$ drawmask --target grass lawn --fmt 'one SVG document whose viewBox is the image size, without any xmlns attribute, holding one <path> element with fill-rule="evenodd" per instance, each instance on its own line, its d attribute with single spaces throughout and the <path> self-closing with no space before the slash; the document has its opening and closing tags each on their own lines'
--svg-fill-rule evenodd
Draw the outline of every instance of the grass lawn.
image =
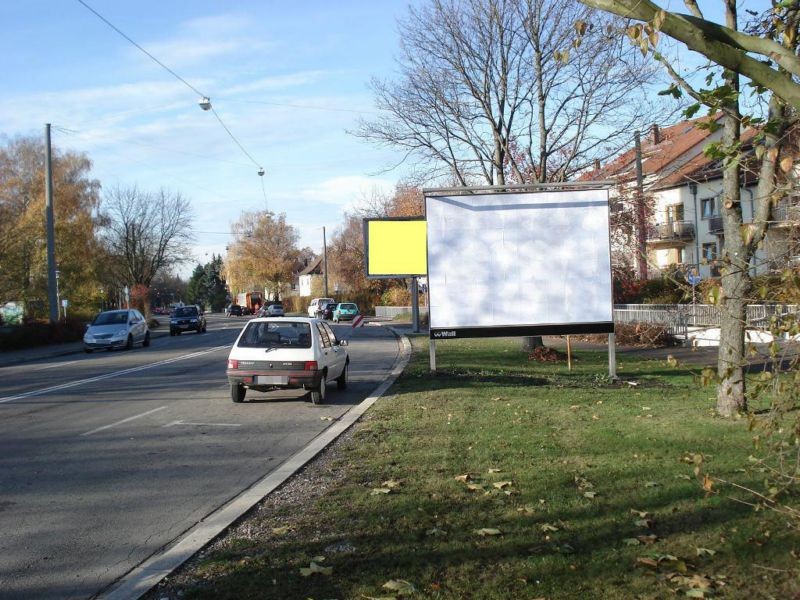
<svg viewBox="0 0 800 600">
<path fill-rule="evenodd" d="M 530 363 L 517 340 L 461 340 L 437 344 L 438 375 L 428 374 L 427 338 L 417 337 L 411 364 L 389 393 L 335 447 L 286 486 L 306 485 L 291 501 L 265 503 L 150 597 L 221 598 L 341 599 L 409 597 L 450 599 L 723 597 L 728 598 L 800 598 L 798 539 L 782 519 L 730 499 L 731 489 L 707 495 L 693 471 L 692 454 L 705 455 L 704 472 L 761 489 L 760 474 L 746 471 L 753 444 L 745 421 L 725 421 L 713 416 L 713 390 L 700 387 L 694 374 L 682 367 L 624 357 L 618 375 L 639 385 L 608 383 L 606 354 L 579 351 L 572 373 L 563 364 Z"/>
</svg>

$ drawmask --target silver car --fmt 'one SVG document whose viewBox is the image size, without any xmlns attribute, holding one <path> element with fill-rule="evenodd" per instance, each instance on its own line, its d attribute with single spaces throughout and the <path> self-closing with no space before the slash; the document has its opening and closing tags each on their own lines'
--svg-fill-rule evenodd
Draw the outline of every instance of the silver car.
<svg viewBox="0 0 800 600">
<path fill-rule="evenodd" d="M 87 328 L 83 339 L 85 352 L 90 353 L 95 349 L 132 348 L 134 344 L 140 343 L 146 347 L 150 345 L 150 332 L 145 319 L 138 310 L 130 309 L 124 309 L 101 312 Z"/>
</svg>

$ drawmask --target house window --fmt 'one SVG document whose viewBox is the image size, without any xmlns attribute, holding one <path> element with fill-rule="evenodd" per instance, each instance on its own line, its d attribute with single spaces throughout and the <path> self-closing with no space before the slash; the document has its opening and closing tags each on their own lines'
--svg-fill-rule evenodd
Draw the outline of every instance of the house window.
<svg viewBox="0 0 800 600">
<path fill-rule="evenodd" d="M 716 260 L 717 256 L 717 247 L 716 243 L 704 243 L 702 246 L 702 255 L 703 259 L 709 262 Z"/>
<path fill-rule="evenodd" d="M 674 205 L 667 206 L 667 222 L 671 222 L 670 223 L 682 221 L 684 220 L 684 208 L 683 204 L 676 204 Z"/>
<path fill-rule="evenodd" d="M 709 219 L 715 216 L 718 216 L 715 207 L 715 198 L 707 198 L 701 199 L 701 210 L 703 219 Z"/>
</svg>

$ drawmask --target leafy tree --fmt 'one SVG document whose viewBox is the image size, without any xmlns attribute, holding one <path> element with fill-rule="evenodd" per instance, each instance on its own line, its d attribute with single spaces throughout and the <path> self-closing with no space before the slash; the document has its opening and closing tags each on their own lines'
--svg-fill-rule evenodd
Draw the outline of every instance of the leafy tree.
<svg viewBox="0 0 800 600">
<path fill-rule="evenodd" d="M 652 51 L 675 81 L 669 93 L 679 96 L 685 93 L 697 102 L 687 110 L 688 117 L 703 106 L 724 113 L 722 139 L 706 148 L 706 153 L 720 161 L 723 167 L 723 197 L 720 212 L 723 221 L 724 243 L 722 251 L 721 326 L 716 410 L 722 415 L 731 416 L 747 408 L 744 368 L 746 362 L 745 349 L 746 306 L 751 295 L 750 262 L 765 236 L 775 200 L 783 196 L 792 183 L 789 175 L 793 168 L 792 148 L 787 146 L 791 138 L 787 132 L 794 116 L 789 105 L 800 109 L 800 88 L 794 79 L 800 74 L 800 61 L 797 56 L 800 7 L 796 0 L 773 2 L 771 9 L 754 20 L 745 32 L 740 32 L 737 6 L 735 0 L 724 0 L 726 23 L 722 25 L 706 20 L 695 0 L 684 0 L 690 15 L 665 11 L 649 0 L 580 0 L 585 4 L 641 21 L 627 28 L 627 34 L 644 54 Z M 770 91 L 767 117 L 753 143 L 760 162 L 753 220 L 746 226 L 743 221 L 741 197 L 741 172 L 745 163 L 742 127 L 760 122 L 741 112 L 740 73 L 750 78 L 759 94 Z M 659 32 L 665 33 L 724 67 L 721 83 L 708 89 L 697 89 L 679 73 L 657 49 Z M 588 28 L 584 22 L 576 26 L 579 32 Z M 705 84 L 712 86 L 715 78 L 711 74 Z"/>
<path fill-rule="evenodd" d="M 13 300 L 40 301 L 47 298 L 47 277 L 45 203 L 44 146 L 43 141 L 30 137 L 14 138 L 0 149 L 0 302 Z M 89 176 L 91 163 L 86 155 L 60 151 L 55 147 L 52 152 L 55 234 L 55 250 L 61 295 L 69 299 L 75 310 L 90 310 L 101 286 L 97 273 L 102 253 L 97 237 L 97 215 L 99 182 Z"/>
<path fill-rule="evenodd" d="M 296 229 L 287 223 L 285 214 L 277 215 L 269 211 L 245 212 L 232 227 L 234 242 L 230 245 L 225 262 L 224 275 L 233 293 L 250 290 L 264 290 L 273 297 L 280 297 L 285 287 L 291 284 L 292 269 L 299 256 L 297 245 L 299 237 Z"/>
</svg>

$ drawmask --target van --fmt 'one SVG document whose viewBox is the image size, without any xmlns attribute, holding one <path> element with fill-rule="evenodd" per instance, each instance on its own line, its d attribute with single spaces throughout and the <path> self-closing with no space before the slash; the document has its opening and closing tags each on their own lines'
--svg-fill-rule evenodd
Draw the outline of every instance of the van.
<svg viewBox="0 0 800 600">
<path fill-rule="evenodd" d="M 308 308 L 308 316 L 313 318 L 318 316 L 323 310 L 325 306 L 329 303 L 336 302 L 331 298 L 313 298 Z"/>
</svg>

